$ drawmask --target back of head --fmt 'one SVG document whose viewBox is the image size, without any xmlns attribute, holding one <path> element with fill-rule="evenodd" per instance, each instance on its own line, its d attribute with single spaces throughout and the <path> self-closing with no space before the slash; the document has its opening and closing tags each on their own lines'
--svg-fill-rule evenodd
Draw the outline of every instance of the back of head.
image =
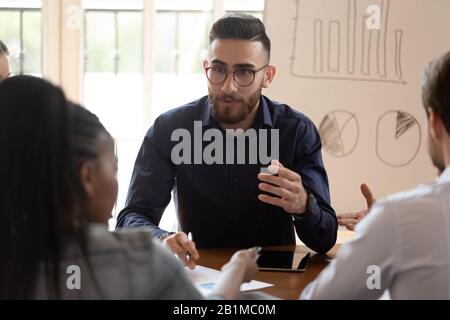
<svg viewBox="0 0 450 320">
<path fill-rule="evenodd" d="M 270 60 L 271 48 L 271 42 L 266 33 L 265 27 L 261 20 L 251 15 L 239 14 L 233 14 L 227 15 L 214 23 L 210 32 L 209 39 L 210 44 L 217 39 L 231 39 L 238 40 L 257 41 L 261 42 L 268 55 L 268 59 Z"/>
<path fill-rule="evenodd" d="M 423 104 L 425 108 L 431 108 L 442 120 L 445 126 L 447 132 L 450 136 L 450 52 L 448 52 L 434 61 L 429 65 L 424 74 L 422 86 L 422 94 Z"/>
<path fill-rule="evenodd" d="M 9 55 L 9 51 L 6 45 L 0 40 L 0 56 L 4 54 Z"/>
<path fill-rule="evenodd" d="M 45 271 L 52 273 L 58 269 L 59 253 L 62 245 L 61 241 L 65 226 L 71 226 L 70 205 L 73 201 L 74 175 L 71 154 L 69 115 L 65 96 L 61 90 L 42 79 L 26 76 L 18 76 L 5 80 L 0 86 L 0 171 L 0 234 L 0 253 L 2 257 L 0 265 L 0 298 L 22 299 L 32 297 L 34 283 L 38 267 L 43 260 L 48 261 L 44 266 Z"/>
<path fill-rule="evenodd" d="M 77 169 L 84 160 L 91 160 L 96 158 L 99 156 L 97 148 L 99 136 L 103 134 L 112 139 L 112 137 L 100 121 L 97 116 L 81 106 L 71 102 L 68 102 L 71 123 L 73 144 Z"/>
</svg>

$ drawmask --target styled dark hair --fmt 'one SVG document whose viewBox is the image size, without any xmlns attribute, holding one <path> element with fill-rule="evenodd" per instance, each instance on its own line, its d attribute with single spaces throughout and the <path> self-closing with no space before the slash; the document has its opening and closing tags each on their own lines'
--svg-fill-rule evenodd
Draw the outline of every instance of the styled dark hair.
<svg viewBox="0 0 450 320">
<path fill-rule="evenodd" d="M 82 256 L 87 258 L 87 246 L 86 229 L 88 218 L 83 207 L 84 194 L 79 175 L 79 160 L 87 154 L 91 157 L 95 157 L 91 143 L 99 130 L 106 131 L 95 116 L 78 106 L 68 103 L 62 90 L 42 79 L 28 76 L 18 76 L 5 80 L 0 86 L 0 175 L 0 252 L 4 258 L 0 264 L 0 299 L 28 299 L 34 297 L 38 274 L 44 271 L 50 298 L 57 298 L 61 297 L 60 284 L 60 262 L 65 245 L 71 240 L 75 239 L 80 246 Z"/>
<path fill-rule="evenodd" d="M 214 23 L 210 31 L 209 40 L 210 44 L 217 39 L 235 39 L 253 41 L 258 41 L 262 43 L 264 48 L 267 52 L 270 61 L 271 49 L 271 42 L 268 36 L 267 36 L 265 27 L 261 20 L 253 16 L 239 13 L 234 13 L 225 16 Z"/>
<path fill-rule="evenodd" d="M 0 40 L 0 55 L 4 54 L 9 55 L 9 51 L 6 45 Z"/>
<path fill-rule="evenodd" d="M 447 53 L 430 63 L 424 74 L 422 84 L 422 97 L 424 108 L 431 108 L 442 120 L 448 134 L 450 135 L 450 52 Z M 428 109 L 426 109 L 428 116 L 429 114 Z"/>
</svg>

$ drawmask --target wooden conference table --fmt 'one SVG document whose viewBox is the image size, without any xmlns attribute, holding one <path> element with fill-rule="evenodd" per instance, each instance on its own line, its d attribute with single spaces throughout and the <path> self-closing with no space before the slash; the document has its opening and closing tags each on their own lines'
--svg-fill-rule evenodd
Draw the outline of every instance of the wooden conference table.
<svg viewBox="0 0 450 320">
<path fill-rule="evenodd" d="M 262 281 L 275 285 L 258 291 L 264 292 L 283 299 L 293 300 L 298 299 L 301 292 L 310 282 L 314 280 L 317 276 L 327 265 L 331 259 L 333 259 L 340 246 L 338 243 L 330 252 L 325 255 L 320 255 L 313 253 L 306 272 L 300 273 L 261 271 L 256 275 L 255 280 Z M 200 256 L 199 265 L 219 270 L 231 257 L 237 249 L 204 249 L 199 250 Z M 297 252 L 313 252 L 305 246 L 298 245 L 296 246 L 267 247 L 267 249 L 284 250 L 294 247 Z"/>
</svg>

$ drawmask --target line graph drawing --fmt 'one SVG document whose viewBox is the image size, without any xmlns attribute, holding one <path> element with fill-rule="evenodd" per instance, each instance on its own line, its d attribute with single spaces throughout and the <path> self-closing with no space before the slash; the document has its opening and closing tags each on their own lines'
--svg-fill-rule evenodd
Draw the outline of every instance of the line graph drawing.
<svg viewBox="0 0 450 320">
<path fill-rule="evenodd" d="M 319 127 L 319 131 L 325 151 L 334 157 L 341 158 L 348 156 L 355 150 L 359 139 L 359 123 L 355 115 L 349 111 L 341 110 L 336 110 L 327 114 L 322 121 Z"/>
<path fill-rule="evenodd" d="M 320 79 L 380 82 L 406 85 L 402 69 L 403 63 L 402 52 L 404 36 L 404 32 L 401 26 L 395 26 L 389 20 L 391 11 L 398 8 L 394 7 L 390 0 L 335 0 L 331 6 L 323 0 L 294 0 L 296 11 L 294 21 L 293 44 L 290 71 L 293 76 L 306 79 Z M 370 17 L 366 12 L 367 7 L 374 4 L 379 5 L 381 17 L 381 29 L 369 29 L 366 22 Z"/>
<path fill-rule="evenodd" d="M 420 149 L 422 136 L 422 130 L 420 125 L 416 118 L 409 113 L 397 110 L 393 110 L 385 113 L 380 117 L 377 123 L 376 144 L 376 153 L 378 158 L 385 164 L 392 167 L 404 167 L 411 163 L 416 157 Z"/>
</svg>

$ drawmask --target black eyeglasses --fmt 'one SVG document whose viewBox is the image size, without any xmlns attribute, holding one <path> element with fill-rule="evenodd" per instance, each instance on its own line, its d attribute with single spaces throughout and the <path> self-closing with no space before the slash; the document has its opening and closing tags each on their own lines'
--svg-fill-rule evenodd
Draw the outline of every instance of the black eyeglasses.
<svg viewBox="0 0 450 320">
<path fill-rule="evenodd" d="M 238 68 L 233 71 L 228 71 L 224 66 L 218 65 L 214 66 L 206 67 L 205 68 L 206 75 L 210 83 L 214 85 L 221 85 L 225 82 L 230 72 L 233 76 L 234 82 L 238 85 L 242 87 L 247 87 L 253 84 L 255 77 L 256 73 L 260 72 L 269 66 L 269 63 L 259 69 L 255 70 L 248 68 Z"/>
</svg>

